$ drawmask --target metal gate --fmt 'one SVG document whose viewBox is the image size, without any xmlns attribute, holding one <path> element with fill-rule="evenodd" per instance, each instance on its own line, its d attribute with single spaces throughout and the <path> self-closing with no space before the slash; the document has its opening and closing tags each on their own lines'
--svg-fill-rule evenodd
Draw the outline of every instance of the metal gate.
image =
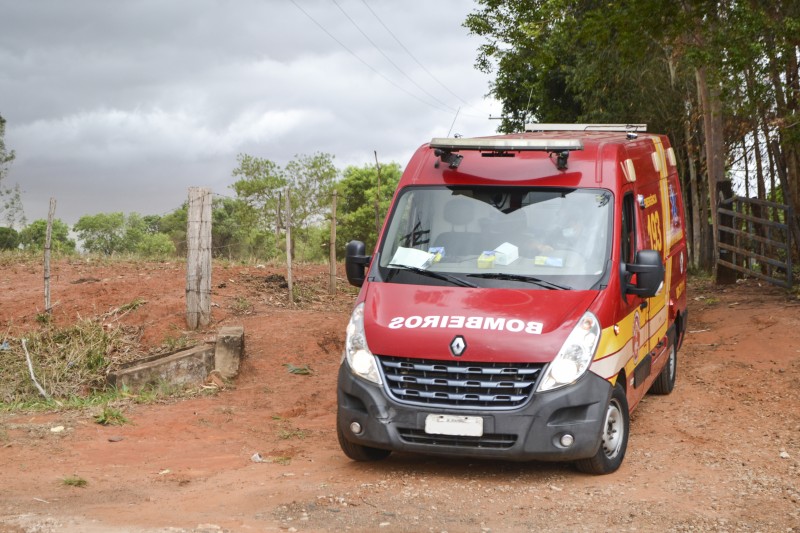
<svg viewBox="0 0 800 533">
<path fill-rule="evenodd" d="M 792 229 L 794 213 L 788 205 L 755 199 L 736 196 L 720 201 L 718 205 L 719 253 L 717 264 L 782 287 L 791 288 L 793 283 L 792 268 Z"/>
</svg>

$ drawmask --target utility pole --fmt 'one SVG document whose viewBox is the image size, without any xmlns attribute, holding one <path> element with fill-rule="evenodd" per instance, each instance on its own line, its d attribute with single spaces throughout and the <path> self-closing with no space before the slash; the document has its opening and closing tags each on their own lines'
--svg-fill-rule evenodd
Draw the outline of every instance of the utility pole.
<svg viewBox="0 0 800 533">
<path fill-rule="evenodd" d="M 377 184 L 375 202 L 375 213 L 376 235 L 376 240 L 380 235 L 380 228 L 381 224 L 380 215 L 381 174 L 381 167 L 378 161 L 377 155 L 377 151 L 374 151 L 377 173 Z"/>
</svg>

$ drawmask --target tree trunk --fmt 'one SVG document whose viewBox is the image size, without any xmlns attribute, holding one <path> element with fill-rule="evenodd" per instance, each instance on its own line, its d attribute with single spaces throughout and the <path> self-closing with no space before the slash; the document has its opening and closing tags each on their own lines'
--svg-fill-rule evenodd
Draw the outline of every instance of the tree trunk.
<svg viewBox="0 0 800 533">
<path fill-rule="evenodd" d="M 283 228 L 282 217 L 282 211 L 283 207 L 282 202 L 282 196 L 281 192 L 278 192 L 278 197 L 275 206 L 275 221 L 275 235 L 274 244 L 276 252 L 280 252 L 280 240 L 281 232 Z"/>
<path fill-rule="evenodd" d="M 718 245 L 718 227 L 717 206 L 720 199 L 717 190 L 728 190 L 729 184 L 721 185 L 725 181 L 725 149 L 723 133 L 722 108 L 720 97 L 720 89 L 717 83 L 709 83 L 705 66 L 695 70 L 700 102 L 703 116 L 708 188 L 711 202 L 709 206 L 711 210 L 711 241 L 713 249 L 713 259 L 714 263 L 719 258 L 729 260 L 728 254 L 721 252 Z M 716 282 L 722 284 L 734 283 L 737 277 L 736 271 L 717 265 L 716 270 Z"/>
<path fill-rule="evenodd" d="M 684 122 L 688 178 L 690 202 L 684 201 L 684 206 L 689 205 L 691 210 L 690 223 L 691 237 L 690 235 L 689 262 L 696 268 L 702 268 L 702 243 L 701 204 L 698 186 L 698 179 L 695 155 L 695 148 L 692 144 L 691 125 L 690 118 L 688 115 Z M 684 188 L 684 195 L 688 191 Z"/>
<path fill-rule="evenodd" d="M 775 111 L 779 142 L 770 142 L 770 150 L 777 168 L 784 196 L 784 203 L 788 204 L 796 214 L 800 209 L 800 155 L 797 148 L 800 136 L 794 129 L 798 110 L 800 105 L 800 76 L 797 55 L 797 49 L 799 42 L 795 36 L 795 42 L 785 43 L 770 42 L 772 53 L 768 59 L 772 84 L 775 95 Z M 800 236 L 800 216 L 796 216 L 792 230 L 795 236 Z M 800 257 L 800 245 L 795 237 L 795 253 Z M 782 74 L 779 61 L 785 60 Z"/>
</svg>

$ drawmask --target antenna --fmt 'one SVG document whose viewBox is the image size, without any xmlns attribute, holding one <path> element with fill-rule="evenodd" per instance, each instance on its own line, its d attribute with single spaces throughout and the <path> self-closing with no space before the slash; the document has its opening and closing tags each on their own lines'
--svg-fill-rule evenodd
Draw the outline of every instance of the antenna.
<svg viewBox="0 0 800 533">
<path fill-rule="evenodd" d="M 450 134 L 452 131 L 457 118 L 461 108 L 459 107 L 457 110 L 450 128 L 448 132 L 446 137 L 450 137 Z"/>
<path fill-rule="evenodd" d="M 531 98 L 532 98 L 533 87 L 532 87 L 529 93 L 529 96 L 527 104 L 525 109 L 526 115 L 529 113 L 530 107 Z"/>
</svg>

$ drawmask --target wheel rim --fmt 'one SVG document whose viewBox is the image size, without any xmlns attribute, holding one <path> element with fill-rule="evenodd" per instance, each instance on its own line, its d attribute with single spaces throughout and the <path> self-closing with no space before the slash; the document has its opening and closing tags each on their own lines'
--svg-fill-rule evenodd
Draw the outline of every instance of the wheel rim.
<svg viewBox="0 0 800 533">
<path fill-rule="evenodd" d="M 612 399 L 608 407 L 606 415 L 602 440 L 602 447 L 607 458 L 614 459 L 618 454 L 622 445 L 625 431 L 624 420 L 620 406 L 616 399 Z"/>
<path fill-rule="evenodd" d="M 674 379 L 676 366 L 676 351 L 674 345 L 671 348 L 669 358 L 667 364 L 669 369 L 668 371 L 670 380 Z"/>
</svg>

